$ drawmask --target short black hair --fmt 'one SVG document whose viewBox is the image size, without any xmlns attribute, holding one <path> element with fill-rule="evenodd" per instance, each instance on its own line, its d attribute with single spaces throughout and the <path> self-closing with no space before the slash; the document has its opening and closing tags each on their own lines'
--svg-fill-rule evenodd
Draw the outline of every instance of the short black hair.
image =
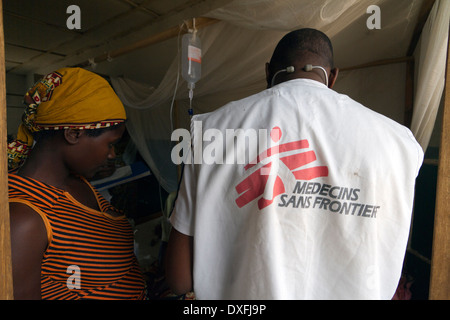
<svg viewBox="0 0 450 320">
<path fill-rule="evenodd" d="M 333 48 L 330 39 L 322 32 L 318 30 L 309 28 L 304 28 L 292 31 L 291 31 L 282 38 L 277 45 L 270 61 L 271 68 L 277 69 L 286 67 L 292 65 L 302 57 L 312 54 L 320 58 L 324 68 L 325 67 L 334 68 Z"/>
</svg>

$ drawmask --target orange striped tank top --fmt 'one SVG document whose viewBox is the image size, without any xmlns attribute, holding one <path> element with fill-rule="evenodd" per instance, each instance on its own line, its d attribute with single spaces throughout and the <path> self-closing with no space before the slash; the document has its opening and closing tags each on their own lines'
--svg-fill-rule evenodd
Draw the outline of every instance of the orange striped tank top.
<svg viewBox="0 0 450 320">
<path fill-rule="evenodd" d="M 134 241 L 132 229 L 125 216 L 116 217 L 107 214 L 108 210 L 117 210 L 105 199 L 86 181 L 96 195 L 100 211 L 94 210 L 85 206 L 72 197 L 68 192 L 27 177 L 23 177 L 9 173 L 9 201 L 23 203 L 34 209 L 42 218 L 47 229 L 48 245 L 44 254 L 41 271 L 41 291 L 42 299 L 56 299 L 60 300 L 73 299 L 145 299 L 145 282 L 134 253 Z"/>
</svg>

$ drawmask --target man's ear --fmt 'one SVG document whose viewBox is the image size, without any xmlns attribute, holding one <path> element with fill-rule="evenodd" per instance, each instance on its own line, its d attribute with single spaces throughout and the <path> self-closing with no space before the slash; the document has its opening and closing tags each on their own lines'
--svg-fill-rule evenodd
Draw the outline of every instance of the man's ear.
<svg viewBox="0 0 450 320">
<path fill-rule="evenodd" d="M 84 131 L 83 130 L 75 129 L 65 129 L 64 132 L 64 137 L 66 141 L 70 144 L 76 144 L 78 143 L 80 138 L 84 133 Z"/>
<path fill-rule="evenodd" d="M 330 73 L 328 82 L 328 86 L 330 89 L 333 88 L 334 85 L 338 76 L 339 70 L 338 68 L 335 68 L 330 71 Z"/>
</svg>

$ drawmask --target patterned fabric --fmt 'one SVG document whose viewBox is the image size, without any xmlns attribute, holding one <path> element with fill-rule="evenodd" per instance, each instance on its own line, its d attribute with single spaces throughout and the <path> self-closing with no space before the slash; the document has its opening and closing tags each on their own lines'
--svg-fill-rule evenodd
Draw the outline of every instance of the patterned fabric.
<svg viewBox="0 0 450 320">
<path fill-rule="evenodd" d="M 145 281 L 134 253 L 134 241 L 132 229 L 124 215 L 118 217 L 105 213 L 116 209 L 94 189 L 91 187 L 97 198 L 100 211 L 96 211 L 81 204 L 65 191 L 27 177 L 23 177 L 9 173 L 9 201 L 23 203 L 34 209 L 42 218 L 47 228 L 48 246 L 44 254 L 41 273 L 41 290 L 42 298 L 52 300 L 87 299 L 146 299 Z M 70 286 L 73 266 L 79 269 L 79 289 Z"/>
<path fill-rule="evenodd" d="M 8 168 L 11 169 L 15 169 L 19 167 L 25 160 L 28 156 L 29 153 L 31 149 L 27 144 L 19 140 L 15 140 L 8 144 Z"/>
<path fill-rule="evenodd" d="M 17 139 L 8 145 L 8 164 L 10 169 L 19 167 L 26 158 L 33 145 L 33 133 L 42 130 L 58 130 L 71 128 L 84 129 L 95 129 L 104 128 L 124 122 L 126 118 L 125 110 L 120 100 L 106 80 L 96 74 L 80 68 L 63 68 L 47 75 L 33 86 L 26 94 L 24 98 L 25 109 L 17 135 Z"/>
</svg>

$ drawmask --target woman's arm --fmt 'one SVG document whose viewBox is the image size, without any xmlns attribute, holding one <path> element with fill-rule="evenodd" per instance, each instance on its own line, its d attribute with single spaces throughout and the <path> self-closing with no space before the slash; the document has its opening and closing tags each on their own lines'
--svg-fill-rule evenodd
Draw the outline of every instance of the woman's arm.
<svg viewBox="0 0 450 320">
<path fill-rule="evenodd" d="M 10 206 L 11 249 L 12 255 L 13 286 L 15 299 L 41 299 L 41 267 L 43 255 L 47 246 L 47 233 L 45 225 L 40 215 L 27 205 L 13 202 Z"/>
</svg>

